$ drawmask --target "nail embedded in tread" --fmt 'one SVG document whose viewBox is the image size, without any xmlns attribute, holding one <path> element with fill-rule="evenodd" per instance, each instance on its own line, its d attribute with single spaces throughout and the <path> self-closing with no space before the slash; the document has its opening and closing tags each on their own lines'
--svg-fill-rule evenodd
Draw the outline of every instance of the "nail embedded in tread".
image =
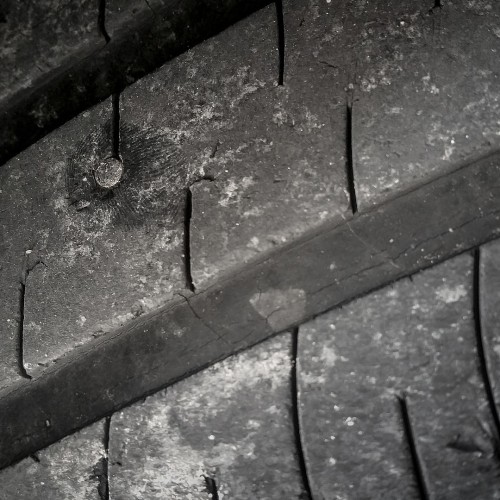
<svg viewBox="0 0 500 500">
<path fill-rule="evenodd" d="M 429 489 L 423 462 L 421 458 L 413 428 L 411 421 L 408 405 L 408 396 L 406 392 L 404 392 L 400 395 L 396 396 L 400 406 L 406 440 L 409 446 L 411 455 L 413 468 L 421 500 L 430 500 L 433 498 L 429 490 Z"/>
<path fill-rule="evenodd" d="M 300 423 L 298 400 L 297 364 L 298 356 L 298 344 L 299 328 L 297 327 L 291 331 L 292 339 L 292 358 L 291 381 L 292 411 L 292 416 L 295 438 L 296 449 L 302 480 L 304 490 L 303 494 L 307 500 L 312 500 L 313 497 L 310 485 L 305 457 L 302 444 L 302 437 Z"/>
</svg>

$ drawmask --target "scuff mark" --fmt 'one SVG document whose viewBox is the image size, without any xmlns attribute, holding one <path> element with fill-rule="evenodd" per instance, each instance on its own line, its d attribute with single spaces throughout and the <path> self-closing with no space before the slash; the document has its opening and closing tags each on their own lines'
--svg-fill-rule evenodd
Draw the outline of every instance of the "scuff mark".
<svg viewBox="0 0 500 500">
<path fill-rule="evenodd" d="M 293 324 L 298 323 L 304 319 L 306 308 L 306 294 L 304 290 L 300 289 L 289 288 L 284 290 L 280 289 L 270 289 L 265 292 L 259 291 L 250 298 L 250 302 L 253 307 L 267 322 L 273 331 L 279 331 Z"/>
</svg>

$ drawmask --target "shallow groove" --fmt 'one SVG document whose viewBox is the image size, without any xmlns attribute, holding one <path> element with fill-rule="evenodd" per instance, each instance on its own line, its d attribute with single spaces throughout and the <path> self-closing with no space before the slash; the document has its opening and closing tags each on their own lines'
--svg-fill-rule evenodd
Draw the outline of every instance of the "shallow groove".
<svg viewBox="0 0 500 500">
<path fill-rule="evenodd" d="M 278 85 L 282 87 L 284 80 L 284 72 L 285 50 L 285 43 L 284 20 L 283 7 L 282 0 L 275 0 L 276 14 L 277 25 L 278 43 L 278 57 L 279 61 L 278 76 Z"/>
<path fill-rule="evenodd" d="M 32 251 L 26 250 L 23 262 L 23 267 L 19 281 L 19 294 L 18 317 L 17 339 L 18 343 L 18 351 L 17 355 L 18 365 L 18 370 L 21 377 L 30 380 L 33 378 L 29 375 L 25 367 L 24 358 L 24 332 L 25 310 L 25 305 L 26 285 L 29 274 L 36 266 L 42 263 L 39 259 L 30 267 L 28 265 L 28 257 Z"/>
<path fill-rule="evenodd" d="M 101 474 L 99 478 L 99 483 L 98 492 L 101 500 L 110 500 L 109 475 L 109 452 L 110 434 L 111 416 L 107 416 L 104 421 L 103 438 L 104 456 L 102 460 L 102 469 Z"/>
<path fill-rule="evenodd" d="M 111 39 L 106 29 L 105 19 L 106 5 L 106 0 L 99 0 L 98 11 L 98 27 L 99 31 L 102 35 L 107 43 L 109 43 Z"/>
<path fill-rule="evenodd" d="M 30 379 L 32 378 L 27 372 L 24 363 L 24 320 L 25 298 L 26 285 L 21 281 L 19 285 L 19 296 L 18 329 L 17 333 L 18 339 L 18 369 L 20 376 L 26 379 Z"/>
<path fill-rule="evenodd" d="M 111 123 L 112 131 L 111 129 L 112 145 L 112 156 L 117 159 L 121 159 L 120 152 L 120 94 L 115 92 L 112 96 L 112 118 Z"/>
<path fill-rule="evenodd" d="M 183 254 L 186 286 L 191 292 L 195 292 L 196 288 L 193 282 L 191 266 L 191 230 L 192 208 L 192 192 L 190 187 L 186 187 L 186 192 L 184 218 L 184 250 Z"/>
<path fill-rule="evenodd" d="M 473 253 L 474 259 L 473 284 L 473 310 L 477 347 L 477 352 L 479 360 L 480 369 L 484 385 L 488 403 L 495 427 L 494 446 L 496 458 L 500 460 L 500 417 L 494 394 L 492 379 L 486 349 L 486 342 L 482 331 L 481 312 L 481 289 L 480 268 L 481 260 L 480 249 L 476 248 Z"/>
<path fill-rule="evenodd" d="M 434 0 L 434 4 L 429 11 L 431 13 L 436 9 L 443 9 L 442 0 Z"/>
<path fill-rule="evenodd" d="M 293 329 L 291 333 L 292 339 L 292 358 L 291 381 L 292 412 L 292 416 L 295 439 L 296 450 L 305 496 L 306 500 L 313 500 L 305 458 L 302 442 L 302 438 L 299 411 L 299 403 L 298 399 L 299 395 L 297 370 L 298 354 L 298 347 L 299 327 Z"/>
<path fill-rule="evenodd" d="M 346 173 L 350 207 L 353 214 L 356 214 L 358 210 L 354 176 L 353 144 L 352 131 L 352 117 L 353 107 L 352 98 L 349 98 L 346 106 Z"/>
<path fill-rule="evenodd" d="M 411 421 L 408 405 L 408 394 L 404 393 L 397 397 L 400 407 L 404 428 L 405 435 L 410 451 L 414 473 L 420 497 L 423 500 L 430 500 L 433 498 L 430 492 L 422 458 L 421 457 Z"/>
<path fill-rule="evenodd" d="M 208 494 L 211 495 L 211 500 L 219 500 L 219 498 L 217 484 L 214 478 L 206 476 L 204 476 L 206 488 Z"/>
</svg>

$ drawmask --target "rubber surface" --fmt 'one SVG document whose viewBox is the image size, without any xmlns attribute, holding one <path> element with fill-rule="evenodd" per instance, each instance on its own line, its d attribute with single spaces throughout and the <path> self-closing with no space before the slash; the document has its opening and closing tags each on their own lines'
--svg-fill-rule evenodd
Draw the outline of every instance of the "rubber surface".
<svg viewBox="0 0 500 500">
<path fill-rule="evenodd" d="M 467 499 L 498 498 L 498 427 L 492 405 L 498 400 L 498 328 L 493 327 L 500 291 L 498 287 L 500 240 L 495 240 L 473 253 L 466 253 L 337 308 L 297 328 L 266 341 L 120 411 L 0 473 L 3 498 L 86 498 L 161 499 L 256 498 L 337 499 L 412 498 Z M 487 386 L 493 387 L 490 401 Z"/>
<path fill-rule="evenodd" d="M 3 233 L 0 274 L 6 298 L 0 305 L 2 343 L 0 349 L 0 416 L 5 427 L 0 436 L 0 463 L 3 467 L 145 396 L 222 359 L 387 284 L 483 244 L 499 235 L 498 80 L 496 60 L 499 9 L 465 1 L 424 7 L 403 1 L 395 7 L 386 2 L 330 4 L 292 0 L 265 8 L 177 58 L 123 91 L 65 124 L 1 167 L 0 222 Z M 393 401 L 399 417 L 387 416 L 409 440 L 410 458 L 399 447 L 398 463 L 374 471 L 360 459 L 353 468 L 368 468 L 358 494 L 365 496 L 378 477 L 396 469 L 401 489 L 469 495 L 481 490 L 475 482 L 446 483 L 448 470 L 461 467 L 489 475 L 489 466 L 438 458 L 430 445 L 428 475 L 419 440 L 423 428 L 412 424 L 414 372 L 404 367 L 396 384 L 411 390 Z M 347 496 L 352 483 L 345 470 L 332 486 L 318 439 L 324 430 L 300 424 L 298 388 L 304 382 L 292 361 L 303 346 L 294 329 L 290 354 L 292 412 L 286 425 L 296 434 L 292 476 L 303 476 L 297 494 L 327 495 L 332 488 Z M 478 301 L 480 253 L 476 253 L 471 289 L 453 266 L 441 275 L 401 293 L 431 312 L 427 321 L 457 313 L 471 296 L 475 325 L 452 322 L 464 337 L 492 328 L 493 320 L 478 317 L 488 300 Z M 366 354 L 346 340 L 344 348 L 361 368 L 364 357 L 375 356 L 374 371 L 382 358 L 399 342 L 406 303 L 401 299 L 401 309 L 364 319 L 364 329 L 387 320 L 388 346 L 372 346 Z M 130 36 L 134 1 L 123 5 L 121 22 L 111 16 L 118 6 L 111 1 L 104 12 L 110 15 L 108 48 Z M 464 389 L 464 400 L 486 401 L 494 410 L 494 387 L 486 382 L 487 349 L 478 348 L 482 383 Z M 444 406 L 438 413 L 445 421 L 454 388 L 440 388 L 444 375 L 428 378 L 429 392 L 421 407 Z M 453 306 L 434 309 L 425 301 L 439 279 L 453 281 Z M 460 369 L 470 361 L 471 342 L 442 362 Z M 341 376 L 334 371 L 314 375 L 314 362 L 322 353 L 304 354 L 312 382 Z M 331 412 L 324 395 L 309 400 L 313 413 Z M 211 464 L 199 491 L 221 482 Z M 376 433 L 356 445 L 370 450 L 384 440 Z M 109 189 L 103 171 L 110 162 L 119 167 Z M 224 481 L 235 491 L 245 490 L 227 469 Z M 373 414 L 374 391 L 356 418 Z M 113 428 L 108 418 L 102 442 L 107 454 Z M 470 447 L 470 439 L 455 438 L 455 448 Z M 349 461 L 329 453 L 330 466 Z M 364 402 L 345 403 L 351 414 Z M 99 471 L 101 492 L 109 470 Z M 402 347 L 423 352 L 414 340 Z M 420 315 L 417 322 L 426 332 L 431 328 Z M 457 268 L 470 268 L 463 254 Z M 136 63 L 146 56 L 132 49 Z M 309 474 L 311 466 L 327 475 Z M 169 40 L 170 27 L 160 32 Z M 451 427 L 440 421 L 433 428 Z M 382 293 L 371 300 L 387 300 Z M 365 382 L 353 378 L 353 387 Z"/>
</svg>

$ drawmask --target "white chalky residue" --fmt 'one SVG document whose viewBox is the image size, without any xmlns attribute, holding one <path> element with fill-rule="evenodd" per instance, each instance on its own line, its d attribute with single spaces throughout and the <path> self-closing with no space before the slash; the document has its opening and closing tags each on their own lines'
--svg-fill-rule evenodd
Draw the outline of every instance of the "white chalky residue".
<svg viewBox="0 0 500 500">
<path fill-rule="evenodd" d="M 318 386 L 322 386 L 326 383 L 326 379 L 325 375 L 319 375 L 315 372 L 311 372 L 301 371 L 300 376 L 301 383 L 303 383 L 305 387 L 306 386 L 314 386 L 314 385 Z"/>
<path fill-rule="evenodd" d="M 262 215 L 265 211 L 263 206 L 258 206 L 260 207 L 255 206 L 248 210 L 244 212 L 243 211 L 242 217 L 247 218 L 251 216 L 254 217 L 258 217 Z"/>
<path fill-rule="evenodd" d="M 295 126 L 295 120 L 293 116 L 286 110 L 282 102 L 279 102 L 275 105 L 272 119 L 273 123 L 274 123 L 280 127 L 284 125 Z"/>
<path fill-rule="evenodd" d="M 93 246 L 86 244 L 75 244 L 72 242 L 68 242 L 64 247 L 61 253 L 61 257 L 64 263 L 68 266 L 73 266 L 80 257 L 87 258 L 96 258 L 100 256 L 100 252 L 96 251 Z"/>
<path fill-rule="evenodd" d="M 328 345 L 324 345 L 322 348 L 321 355 L 321 359 L 326 367 L 333 367 L 338 359 L 338 357 L 333 347 L 329 347 Z"/>
<path fill-rule="evenodd" d="M 354 426 L 355 422 L 355 417 L 347 417 L 344 422 L 347 426 L 351 427 Z"/>
<path fill-rule="evenodd" d="M 475 14 L 480 15 L 484 15 L 488 13 L 492 10 L 492 6 L 490 2 L 487 0 L 469 0 L 466 2 L 466 6 L 474 12 Z"/>
<path fill-rule="evenodd" d="M 238 92 L 230 98 L 230 108 L 234 108 L 238 106 L 245 97 L 256 92 L 266 86 L 266 82 L 257 78 L 255 72 L 256 71 L 251 71 L 251 66 L 243 66 L 238 68 L 236 72 L 229 77 L 223 78 L 223 82 L 226 88 L 233 89 L 233 92 Z"/>
<path fill-rule="evenodd" d="M 311 113 L 309 109 L 306 109 L 305 114 L 305 126 L 308 133 L 312 133 L 316 129 L 320 129 L 325 126 L 324 125 L 315 114 Z"/>
<path fill-rule="evenodd" d="M 29 322 L 24 324 L 24 333 L 29 333 L 33 332 L 34 333 L 41 332 L 42 328 L 41 325 L 38 324 L 33 321 L 31 321 Z"/>
<path fill-rule="evenodd" d="M 251 237 L 250 241 L 246 246 L 257 251 L 259 251 L 260 247 L 260 241 L 258 237 L 254 236 L 252 237 Z"/>
<path fill-rule="evenodd" d="M 423 86 L 423 90 L 430 93 L 436 95 L 440 93 L 439 89 L 435 84 L 431 82 L 431 78 L 430 74 L 425 75 L 427 76 L 422 77 Z"/>
<path fill-rule="evenodd" d="M 443 160 L 448 161 L 452 156 L 455 150 L 455 147 L 451 145 L 445 144 L 444 147 L 444 153 L 442 157 Z"/>
<path fill-rule="evenodd" d="M 230 203 L 237 203 L 239 202 L 244 191 L 249 187 L 254 184 L 254 180 L 250 177 L 243 177 L 238 184 L 233 178 L 228 179 L 227 183 L 223 189 L 224 196 L 220 199 L 219 198 L 218 204 L 224 207 L 228 207 Z"/>
<path fill-rule="evenodd" d="M 438 299 L 446 303 L 454 303 L 467 296 L 467 291 L 464 285 L 459 285 L 455 287 L 450 287 L 446 285 L 443 285 L 436 290 L 435 293 Z"/>
</svg>

